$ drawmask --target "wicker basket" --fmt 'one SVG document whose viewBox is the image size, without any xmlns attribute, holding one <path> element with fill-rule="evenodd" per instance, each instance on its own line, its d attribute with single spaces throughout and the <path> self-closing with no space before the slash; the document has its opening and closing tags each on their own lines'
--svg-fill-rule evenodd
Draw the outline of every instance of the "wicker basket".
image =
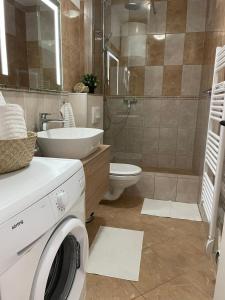
<svg viewBox="0 0 225 300">
<path fill-rule="evenodd" d="M 33 157 L 37 137 L 36 133 L 30 132 L 28 132 L 28 138 L 18 139 L 4 140 L 0 140 L 0 174 L 2 174 L 18 170 L 27 166 L 31 161 Z"/>
</svg>

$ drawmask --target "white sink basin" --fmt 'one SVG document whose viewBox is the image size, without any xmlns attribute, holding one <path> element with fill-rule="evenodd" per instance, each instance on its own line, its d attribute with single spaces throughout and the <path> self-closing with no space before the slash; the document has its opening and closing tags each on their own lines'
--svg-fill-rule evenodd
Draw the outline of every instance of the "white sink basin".
<svg viewBox="0 0 225 300">
<path fill-rule="evenodd" d="M 38 132 L 38 144 L 43 155 L 49 157 L 66 158 L 77 159 L 81 159 L 86 157 L 97 150 L 103 136 L 104 131 L 100 129 L 88 128 L 59 128 L 55 129 L 51 129 L 44 131 Z"/>
</svg>

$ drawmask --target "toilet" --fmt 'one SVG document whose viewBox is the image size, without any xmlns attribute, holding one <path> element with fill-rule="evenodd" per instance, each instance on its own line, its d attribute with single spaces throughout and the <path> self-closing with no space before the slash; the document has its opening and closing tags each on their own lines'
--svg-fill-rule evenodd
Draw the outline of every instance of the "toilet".
<svg viewBox="0 0 225 300">
<path fill-rule="evenodd" d="M 126 164 L 114 163 L 110 163 L 110 172 L 109 176 L 110 186 L 109 191 L 105 194 L 104 199 L 106 200 L 110 200 L 112 201 L 117 199 L 121 196 L 125 189 L 131 186 L 136 184 L 140 179 L 142 171 L 143 170 L 139 167 L 134 165 Z"/>
</svg>

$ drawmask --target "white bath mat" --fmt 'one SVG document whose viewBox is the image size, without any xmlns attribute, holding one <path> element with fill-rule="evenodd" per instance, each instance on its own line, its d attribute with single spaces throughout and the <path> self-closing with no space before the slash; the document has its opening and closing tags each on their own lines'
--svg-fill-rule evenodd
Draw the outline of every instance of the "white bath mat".
<svg viewBox="0 0 225 300">
<path fill-rule="evenodd" d="M 94 240 L 90 250 L 90 254 L 87 271 L 89 273 L 112 277 L 123 279 L 127 280 L 138 281 L 139 277 L 140 264 L 141 258 L 144 231 L 139 231 L 123 229 L 108 227 L 101 226 Z"/>
<path fill-rule="evenodd" d="M 142 209 L 141 214 L 143 214 L 162 217 L 166 217 L 179 219 L 183 219 L 195 221 L 202 221 L 197 204 L 182 203 L 180 202 L 168 201 L 149 199 L 145 198 L 144 201 Z"/>
</svg>

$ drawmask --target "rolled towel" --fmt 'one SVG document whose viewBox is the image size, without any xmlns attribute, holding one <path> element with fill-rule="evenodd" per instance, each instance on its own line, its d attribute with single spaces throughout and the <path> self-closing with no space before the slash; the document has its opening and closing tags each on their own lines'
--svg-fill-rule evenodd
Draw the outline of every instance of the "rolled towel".
<svg viewBox="0 0 225 300">
<path fill-rule="evenodd" d="M 5 105 L 6 103 L 1 91 L 0 92 L 0 105 Z"/>
<path fill-rule="evenodd" d="M 76 127 L 74 116 L 71 104 L 70 103 L 66 103 L 61 107 L 60 111 L 63 117 L 64 121 L 64 126 L 65 128 L 72 127 Z"/>
<path fill-rule="evenodd" d="M 21 106 L 14 104 L 7 104 L 5 105 L 0 105 L 0 140 L 16 139 L 25 138 L 27 137 L 27 130 L 24 116 L 24 112 Z"/>
</svg>

